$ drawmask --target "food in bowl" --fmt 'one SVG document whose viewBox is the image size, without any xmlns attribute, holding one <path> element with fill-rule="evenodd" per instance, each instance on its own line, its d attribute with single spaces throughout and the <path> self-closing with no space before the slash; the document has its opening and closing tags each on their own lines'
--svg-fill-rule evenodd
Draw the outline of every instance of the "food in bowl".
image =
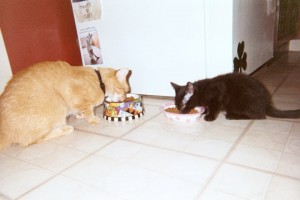
<svg viewBox="0 0 300 200">
<path fill-rule="evenodd" d="M 171 120 L 175 121 L 186 122 L 190 122 L 195 121 L 199 119 L 200 119 L 202 113 L 204 113 L 205 109 L 202 107 L 197 107 L 193 109 L 188 113 L 187 114 L 183 114 L 179 113 L 179 112 L 174 104 L 166 104 L 168 105 L 163 105 L 161 109 L 166 117 Z"/>
<path fill-rule="evenodd" d="M 127 98 L 123 101 L 125 102 L 134 101 L 135 98 L 131 96 L 129 97 L 125 97 Z"/>
<path fill-rule="evenodd" d="M 104 105 L 104 109 L 103 114 L 105 119 L 111 121 L 127 121 L 139 118 L 140 117 L 144 114 L 144 108 L 141 96 L 136 94 L 127 94 L 126 99 L 122 102 L 112 102 L 108 99 L 105 100 Z"/>
<path fill-rule="evenodd" d="M 175 107 L 169 107 L 165 109 L 166 112 L 175 113 L 176 114 L 180 114 L 179 110 Z M 192 111 L 191 109 L 189 113 L 185 113 L 188 114 L 195 114 L 199 112 L 195 109 L 192 109 Z"/>
</svg>

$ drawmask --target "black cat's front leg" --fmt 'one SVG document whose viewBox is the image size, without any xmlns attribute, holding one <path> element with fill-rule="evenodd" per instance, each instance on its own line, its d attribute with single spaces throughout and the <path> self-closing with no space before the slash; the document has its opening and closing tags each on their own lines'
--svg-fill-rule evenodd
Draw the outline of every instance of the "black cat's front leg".
<svg viewBox="0 0 300 200">
<path fill-rule="evenodd" d="M 203 108 L 205 109 L 204 112 L 203 111 L 202 115 L 206 115 L 209 114 L 209 107 L 207 106 Z"/>
<path fill-rule="evenodd" d="M 206 108 L 207 112 L 207 113 L 204 118 L 207 121 L 214 121 L 218 116 L 221 110 L 221 107 L 219 103 L 215 102 L 211 102 L 209 106 Z"/>
</svg>

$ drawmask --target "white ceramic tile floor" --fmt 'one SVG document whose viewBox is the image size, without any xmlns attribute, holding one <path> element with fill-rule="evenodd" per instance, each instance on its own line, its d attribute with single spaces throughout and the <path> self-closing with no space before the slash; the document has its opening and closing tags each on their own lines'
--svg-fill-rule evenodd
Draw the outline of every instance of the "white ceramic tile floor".
<svg viewBox="0 0 300 200">
<path fill-rule="evenodd" d="M 38 200 L 42 199 L 57 200 L 98 200 L 248 200 L 296 200 L 300 199 L 300 119 L 286 120 L 270 118 L 265 120 L 246 120 L 234 121 L 226 120 L 222 113 L 217 120 L 209 123 L 201 119 L 197 122 L 188 124 L 171 122 L 165 118 L 159 109 L 161 105 L 171 100 L 144 96 L 144 100 L 146 112 L 142 118 L 129 122 L 109 122 L 102 119 L 99 125 L 90 125 L 81 119 L 69 118 L 69 123 L 75 126 L 75 130 L 73 134 L 48 141 L 25 148 L 15 146 L 0 152 L 0 199 L 9 200 Z M 283 56 L 269 67 L 258 72 L 255 76 L 264 82 L 273 94 L 275 105 L 283 109 L 300 109 L 300 53 L 290 53 Z M 96 109 L 97 115 L 102 115 L 102 106 Z"/>
</svg>

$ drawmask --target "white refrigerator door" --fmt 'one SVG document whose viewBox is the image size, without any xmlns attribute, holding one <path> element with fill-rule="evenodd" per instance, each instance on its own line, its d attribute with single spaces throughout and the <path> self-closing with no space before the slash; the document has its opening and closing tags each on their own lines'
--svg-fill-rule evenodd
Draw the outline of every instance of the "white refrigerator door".
<svg viewBox="0 0 300 200">
<path fill-rule="evenodd" d="M 174 91 L 170 84 L 170 81 L 185 85 L 187 81 L 194 81 L 206 77 L 205 59 L 204 1 L 196 0 L 101 0 L 102 12 L 102 16 L 99 33 L 103 58 L 103 67 L 112 67 L 116 68 L 127 67 L 132 70 L 132 74 L 130 78 L 130 83 L 133 93 L 152 95 L 170 96 L 174 96 Z"/>
<path fill-rule="evenodd" d="M 0 30 L 0 67 L 1 65 L 0 72 L 0 95 L 4 90 L 5 86 L 12 76 L 12 72 L 8 57 L 5 46 L 4 41 L 2 35 L 1 28 Z"/>
</svg>

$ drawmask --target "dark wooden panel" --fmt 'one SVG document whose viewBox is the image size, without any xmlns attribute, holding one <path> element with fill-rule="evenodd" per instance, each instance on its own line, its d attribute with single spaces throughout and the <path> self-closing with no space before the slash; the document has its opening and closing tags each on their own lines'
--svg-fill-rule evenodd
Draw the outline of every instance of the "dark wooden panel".
<svg viewBox="0 0 300 200">
<path fill-rule="evenodd" d="M 49 60 L 63 60 L 68 62 L 73 65 L 81 65 L 81 61 L 79 49 L 76 41 L 77 37 L 70 0 L 29 0 L 0 0 L 0 25 L 7 50 L 13 73 L 15 73 L 25 67 L 37 62 Z"/>
</svg>

